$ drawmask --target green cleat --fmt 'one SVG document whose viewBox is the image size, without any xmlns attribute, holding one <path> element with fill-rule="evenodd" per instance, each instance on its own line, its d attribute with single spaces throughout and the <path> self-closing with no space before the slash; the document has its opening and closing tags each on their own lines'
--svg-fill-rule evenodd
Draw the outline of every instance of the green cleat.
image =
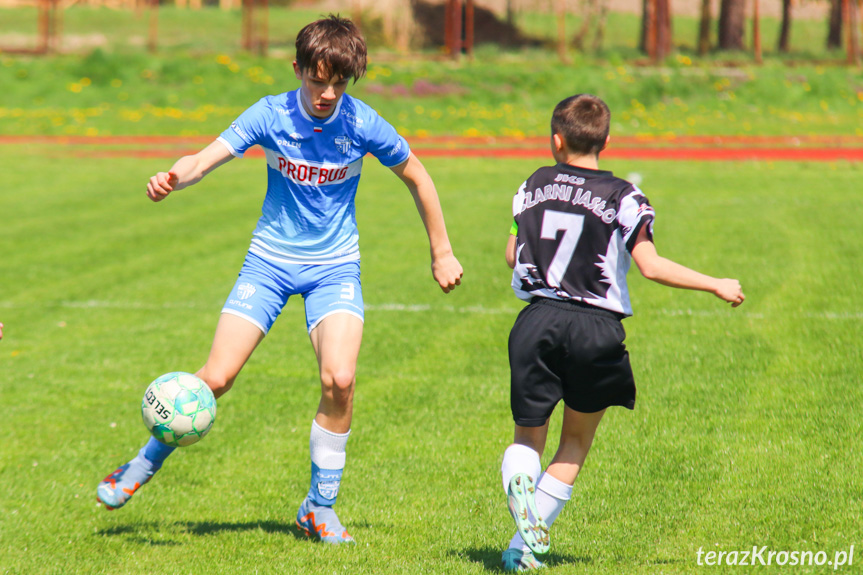
<svg viewBox="0 0 863 575">
<path fill-rule="evenodd" d="M 517 530 L 525 543 L 533 553 L 542 555 L 548 552 L 550 543 L 548 527 L 536 510 L 534 498 L 536 489 L 534 479 L 523 473 L 518 473 L 510 481 L 508 492 L 509 510 L 515 522 Z"/>
<path fill-rule="evenodd" d="M 544 568 L 546 566 L 536 558 L 531 551 L 518 549 L 509 548 L 503 552 L 502 559 L 502 567 L 505 572 L 527 571 Z"/>
</svg>

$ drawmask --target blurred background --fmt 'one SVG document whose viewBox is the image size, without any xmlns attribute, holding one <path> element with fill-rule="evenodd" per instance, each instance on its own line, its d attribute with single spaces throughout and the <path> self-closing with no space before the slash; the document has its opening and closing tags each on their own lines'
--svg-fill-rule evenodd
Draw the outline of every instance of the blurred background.
<svg viewBox="0 0 863 575">
<path fill-rule="evenodd" d="M 860 26 L 857 0 L 323 0 L 0 0 L 0 49 L 6 53 L 86 53 L 98 48 L 105 50 L 147 50 L 244 51 L 277 55 L 291 52 L 295 34 L 303 24 L 325 13 L 341 13 L 359 23 L 378 58 L 387 53 L 458 57 L 484 50 L 519 50 L 528 48 L 554 51 L 564 63 L 582 56 L 617 56 L 628 59 L 646 57 L 657 63 L 676 51 L 691 56 L 760 61 L 765 55 L 801 59 L 859 62 Z"/>
</svg>

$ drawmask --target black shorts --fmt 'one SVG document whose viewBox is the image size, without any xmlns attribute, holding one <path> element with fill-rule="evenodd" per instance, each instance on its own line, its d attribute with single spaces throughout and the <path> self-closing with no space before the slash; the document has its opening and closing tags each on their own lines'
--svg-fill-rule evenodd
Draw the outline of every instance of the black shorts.
<svg viewBox="0 0 863 575">
<path fill-rule="evenodd" d="M 511 373 L 511 407 L 515 424 L 526 427 L 543 426 L 561 398 L 570 409 L 585 413 L 594 413 L 615 405 L 634 409 L 636 390 L 628 353 L 624 345 L 625 333 L 618 314 L 577 302 L 568 302 L 535 297 L 529 306 L 523 309 L 516 320 L 509 337 L 509 354 Z"/>
</svg>

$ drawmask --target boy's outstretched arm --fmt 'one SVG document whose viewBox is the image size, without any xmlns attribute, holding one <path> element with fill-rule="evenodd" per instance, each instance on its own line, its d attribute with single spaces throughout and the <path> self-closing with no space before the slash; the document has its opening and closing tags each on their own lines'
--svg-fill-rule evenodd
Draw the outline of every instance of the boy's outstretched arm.
<svg viewBox="0 0 863 575">
<path fill-rule="evenodd" d="M 430 176 L 417 157 L 412 152 L 407 160 L 391 169 L 405 184 L 411 192 L 429 239 L 432 262 L 431 266 L 434 279 L 438 282 L 442 290 L 447 293 L 459 285 L 463 272 L 462 266 L 454 256 L 448 237 L 442 211 L 436 189 Z"/>
<path fill-rule="evenodd" d="M 230 160 L 234 157 L 224 144 L 218 141 L 214 141 L 198 153 L 179 158 L 168 172 L 160 172 L 150 178 L 147 187 L 147 195 L 154 202 L 160 201 L 173 191 L 182 189 L 198 182 L 209 172 Z"/>
<path fill-rule="evenodd" d="M 633 259 L 644 277 L 670 287 L 710 292 L 736 307 L 743 303 L 745 299 L 740 283 L 735 279 L 718 279 L 695 271 L 666 258 L 659 256 L 653 243 L 648 237 L 645 225 L 640 231 L 634 247 L 631 251 Z"/>
</svg>

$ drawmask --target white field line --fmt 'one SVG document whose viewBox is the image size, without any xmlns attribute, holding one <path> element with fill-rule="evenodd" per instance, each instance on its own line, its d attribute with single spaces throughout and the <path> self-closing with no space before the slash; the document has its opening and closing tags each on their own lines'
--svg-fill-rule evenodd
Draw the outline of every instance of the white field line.
<svg viewBox="0 0 863 575">
<path fill-rule="evenodd" d="M 443 312 L 461 314 L 490 315 L 517 315 L 521 308 L 491 308 L 480 305 L 474 306 L 461 306 L 420 304 L 383 303 L 365 305 L 365 310 L 373 312 L 428 313 Z M 140 310 L 200 309 L 215 309 L 210 304 L 204 305 L 193 302 L 165 302 L 158 304 L 140 301 L 67 300 L 51 304 L 45 304 L 44 307 L 57 307 L 65 309 L 117 309 Z M 636 314 L 645 316 L 656 315 L 675 317 L 680 316 L 703 317 L 718 317 L 729 318 L 737 316 L 743 316 L 749 319 L 765 319 L 769 315 L 759 312 L 750 312 L 743 310 L 734 310 L 730 312 L 726 309 L 706 310 L 655 308 L 651 309 L 636 310 Z M 856 321 L 863 320 L 863 311 L 831 312 L 833 311 L 811 312 L 800 311 L 795 313 L 779 312 L 785 317 L 808 319 L 843 321 Z M 32 305 L 0 301 L 0 309 L 30 309 Z"/>
<path fill-rule="evenodd" d="M 68 300 L 46 305 L 43 307 L 56 307 L 68 309 L 119 309 L 140 310 L 181 309 L 205 309 L 203 305 L 193 302 L 165 302 L 158 304 L 139 301 L 132 302 L 93 300 L 72 301 Z M 382 304 L 365 304 L 365 311 L 389 311 L 415 313 L 437 312 L 466 313 L 491 315 L 508 314 L 515 315 L 520 311 L 516 308 L 488 308 L 481 306 L 466 306 L 462 307 L 450 306 L 433 306 L 429 304 L 413 304 L 386 303 Z M 22 309 L 31 308 L 31 305 L 0 301 L 0 309 Z M 214 309 L 209 303 L 205 308 Z"/>
</svg>

